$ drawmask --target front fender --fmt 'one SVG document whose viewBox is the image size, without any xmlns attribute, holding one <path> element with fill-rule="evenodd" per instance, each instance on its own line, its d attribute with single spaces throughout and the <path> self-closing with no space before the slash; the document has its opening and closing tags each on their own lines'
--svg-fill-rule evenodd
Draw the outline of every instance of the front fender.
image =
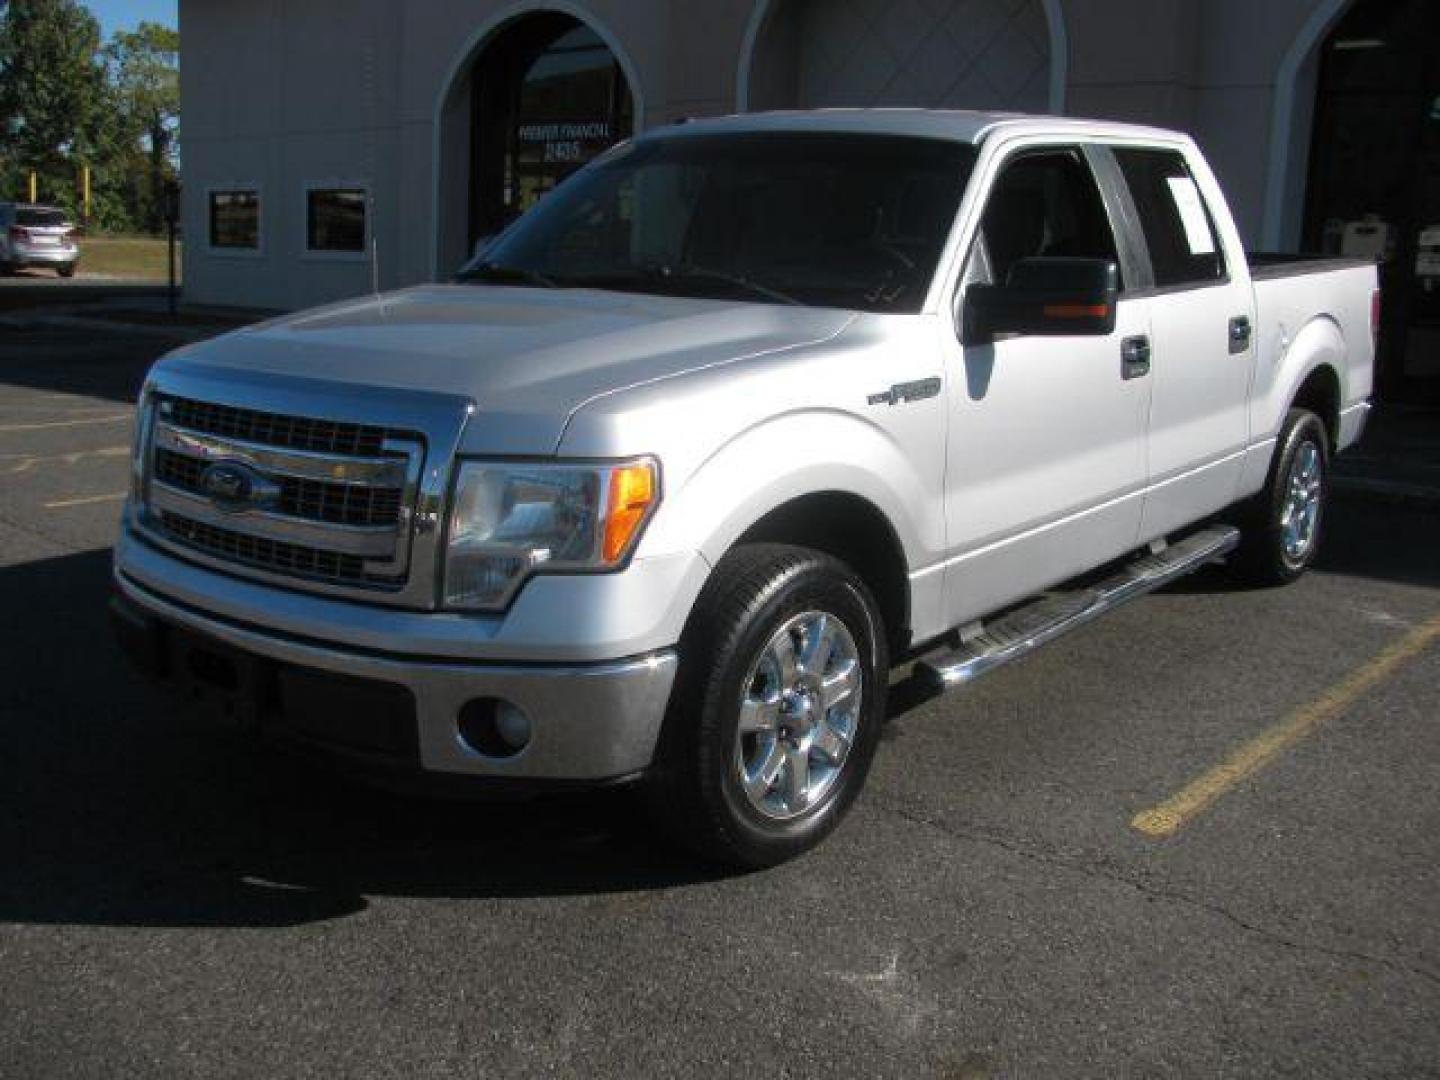
<svg viewBox="0 0 1440 1080">
<path fill-rule="evenodd" d="M 736 435 L 699 464 L 676 491 L 669 492 L 643 543 L 643 552 L 657 554 L 681 550 L 699 550 L 713 565 L 747 529 L 771 511 L 801 496 L 830 491 L 852 494 L 871 502 L 891 523 L 912 573 L 938 561 L 943 541 L 939 471 L 928 477 L 919 473 L 910 455 L 880 426 L 839 410 L 802 410 L 774 416 Z"/>
</svg>

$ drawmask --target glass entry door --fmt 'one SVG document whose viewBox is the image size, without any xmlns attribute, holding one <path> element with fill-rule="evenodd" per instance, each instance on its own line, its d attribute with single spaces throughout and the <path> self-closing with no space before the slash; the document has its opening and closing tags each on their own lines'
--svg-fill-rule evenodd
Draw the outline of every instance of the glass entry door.
<svg viewBox="0 0 1440 1080">
<path fill-rule="evenodd" d="M 545 14 L 524 18 L 505 30 L 477 61 L 475 79 L 471 219 L 471 244 L 496 233 L 539 200 L 558 183 L 600 153 L 631 134 L 634 125 L 632 93 L 615 56 L 591 28 L 567 15 Z"/>
</svg>

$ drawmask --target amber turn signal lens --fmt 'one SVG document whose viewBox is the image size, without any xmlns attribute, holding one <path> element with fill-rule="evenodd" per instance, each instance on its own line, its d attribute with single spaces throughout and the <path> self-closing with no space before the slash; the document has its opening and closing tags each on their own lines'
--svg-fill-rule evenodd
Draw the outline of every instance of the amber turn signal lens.
<svg viewBox="0 0 1440 1080">
<path fill-rule="evenodd" d="M 1048 304 L 1043 306 L 1043 315 L 1047 318 L 1106 318 L 1109 313 L 1109 305 L 1101 304 L 1094 305 L 1077 303 L 1071 304 Z"/>
<path fill-rule="evenodd" d="M 618 562 L 625 553 L 654 502 L 656 495 L 656 481 L 653 464 L 644 463 L 616 468 L 610 476 L 608 511 L 604 532 L 602 554 L 606 564 Z"/>
</svg>

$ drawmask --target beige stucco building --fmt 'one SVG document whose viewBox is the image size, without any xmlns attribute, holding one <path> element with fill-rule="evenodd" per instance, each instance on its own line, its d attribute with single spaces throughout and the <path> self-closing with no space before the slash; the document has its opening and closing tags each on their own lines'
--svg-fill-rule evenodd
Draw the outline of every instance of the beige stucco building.
<svg viewBox="0 0 1440 1080">
<path fill-rule="evenodd" d="M 1221 177 L 1246 239 L 1257 248 L 1338 245 L 1346 222 L 1370 214 L 1385 221 L 1412 267 L 1423 230 L 1440 211 L 1423 191 L 1405 220 L 1378 195 L 1348 192 L 1361 181 L 1331 182 L 1322 198 L 1311 181 L 1331 82 L 1326 54 L 1393 67 L 1396 59 L 1375 51 L 1435 22 L 1426 0 L 278 0 L 182 0 L 186 294 L 191 301 L 287 308 L 443 276 L 461 264 L 477 237 L 491 233 L 570 170 L 624 134 L 686 117 L 758 109 L 838 105 L 994 108 L 1136 120 L 1189 130 L 1199 139 Z M 1386 159 L 1370 167 L 1404 169 Z"/>
</svg>

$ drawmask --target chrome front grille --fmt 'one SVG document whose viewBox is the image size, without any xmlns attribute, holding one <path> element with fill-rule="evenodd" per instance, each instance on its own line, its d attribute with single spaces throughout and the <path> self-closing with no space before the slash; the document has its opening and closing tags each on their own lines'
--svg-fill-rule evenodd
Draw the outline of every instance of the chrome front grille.
<svg viewBox="0 0 1440 1080">
<path fill-rule="evenodd" d="M 147 462 L 144 518 L 153 536 L 209 559 L 263 575 L 358 590 L 401 590 L 407 583 L 419 485 L 426 449 L 425 436 L 416 431 L 230 406 L 163 393 L 155 399 Z"/>
<path fill-rule="evenodd" d="M 393 431 L 382 426 L 331 421 L 309 417 L 287 415 L 172 396 L 166 399 L 173 424 L 191 431 L 237 439 L 273 447 L 358 457 L 379 457 L 384 455 L 384 442 L 390 438 L 414 438 L 414 433 Z"/>
<path fill-rule="evenodd" d="M 400 486 L 376 487 L 281 476 L 275 478 L 281 488 L 277 504 L 279 512 L 298 518 L 352 525 L 398 525 L 403 491 Z M 156 447 L 154 454 L 154 478 L 159 482 L 196 494 L 203 494 L 202 477 L 208 465 L 203 459 L 188 456 L 163 447 Z"/>
<path fill-rule="evenodd" d="M 315 580 L 362 586 L 371 583 L 361 558 L 228 530 L 193 520 L 182 515 L 165 512 L 160 515 L 166 534 L 174 540 L 217 557 L 259 569 L 284 573 Z"/>
</svg>

